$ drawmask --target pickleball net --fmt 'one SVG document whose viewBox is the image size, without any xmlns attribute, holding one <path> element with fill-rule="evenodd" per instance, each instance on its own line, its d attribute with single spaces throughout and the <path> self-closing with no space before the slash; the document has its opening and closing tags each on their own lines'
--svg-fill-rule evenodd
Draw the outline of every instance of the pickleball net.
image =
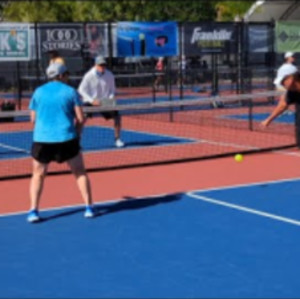
<svg viewBox="0 0 300 299">
<path fill-rule="evenodd" d="M 279 93 L 272 91 L 253 94 L 243 94 L 220 97 L 211 97 L 193 100 L 162 101 L 149 104 L 125 104 L 119 103 L 112 107 L 84 107 L 85 112 L 89 115 L 81 139 L 81 144 L 87 170 L 102 170 L 151 165 L 189 161 L 207 158 L 214 158 L 239 153 L 258 152 L 277 149 L 287 148 L 295 146 L 294 129 L 294 111 L 290 110 L 280 117 L 266 129 L 261 127 L 260 123 L 275 108 Z M 31 175 L 31 163 L 30 151 L 32 140 L 32 130 L 33 126 L 29 121 L 29 111 L 0 112 L 0 179 L 27 177 Z M 124 148 L 115 148 L 113 121 L 104 119 L 101 114 L 110 110 L 117 111 L 122 115 L 122 130 L 121 137 L 125 144 Z M 52 163 L 49 168 L 49 173 L 64 173 L 69 171 L 66 164 Z"/>
</svg>

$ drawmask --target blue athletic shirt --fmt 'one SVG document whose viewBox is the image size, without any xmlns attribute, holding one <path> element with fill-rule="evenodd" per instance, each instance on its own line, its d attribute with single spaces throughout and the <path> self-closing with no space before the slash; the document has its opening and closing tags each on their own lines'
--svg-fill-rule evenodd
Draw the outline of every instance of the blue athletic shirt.
<svg viewBox="0 0 300 299">
<path fill-rule="evenodd" d="M 29 109 L 34 110 L 36 114 L 35 124 L 33 138 L 33 142 L 55 143 L 68 141 L 77 137 L 74 121 L 75 114 L 74 107 L 83 105 L 76 90 L 66 84 L 59 81 L 51 81 L 36 89 L 32 97 L 29 105 Z"/>
</svg>

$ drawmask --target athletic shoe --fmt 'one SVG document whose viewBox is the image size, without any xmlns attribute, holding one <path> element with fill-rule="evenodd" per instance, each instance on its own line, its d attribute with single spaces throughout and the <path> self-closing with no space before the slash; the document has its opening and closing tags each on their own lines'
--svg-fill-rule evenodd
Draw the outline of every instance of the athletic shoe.
<svg viewBox="0 0 300 299">
<path fill-rule="evenodd" d="M 84 217 L 87 218 L 93 218 L 95 216 L 95 212 L 93 208 L 91 206 L 87 206 L 84 213 Z"/>
<path fill-rule="evenodd" d="M 118 138 L 115 142 L 115 146 L 119 148 L 125 147 L 124 146 L 124 142 L 123 142 L 119 139 Z"/>
<path fill-rule="evenodd" d="M 38 210 L 34 209 L 35 210 L 30 210 L 28 213 L 27 217 L 27 221 L 31 223 L 35 223 L 39 221 L 40 221 L 40 216 L 39 218 Z"/>
</svg>

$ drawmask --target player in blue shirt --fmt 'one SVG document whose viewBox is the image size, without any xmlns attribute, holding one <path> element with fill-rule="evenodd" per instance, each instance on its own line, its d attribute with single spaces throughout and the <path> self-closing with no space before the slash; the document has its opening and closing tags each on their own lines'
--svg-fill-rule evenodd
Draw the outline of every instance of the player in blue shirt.
<svg viewBox="0 0 300 299">
<path fill-rule="evenodd" d="M 67 162 L 72 172 L 76 178 L 79 189 L 86 205 L 86 208 L 84 216 L 88 218 L 94 216 L 94 211 L 92 204 L 91 189 L 89 179 L 86 173 L 84 164 L 80 148 L 79 140 L 84 123 L 84 116 L 82 110 L 82 104 L 75 89 L 66 84 L 68 77 L 68 72 L 66 67 L 61 64 L 54 63 L 49 66 L 46 71 L 49 81 L 35 90 L 29 105 L 31 112 L 31 120 L 34 124 L 33 141 L 31 153 L 33 160 L 33 172 L 30 186 L 31 208 L 26 219 L 30 222 L 36 222 L 40 220 L 38 211 L 39 207 L 40 198 L 43 188 L 43 184 L 49 163 L 53 161 L 60 163 Z"/>
</svg>

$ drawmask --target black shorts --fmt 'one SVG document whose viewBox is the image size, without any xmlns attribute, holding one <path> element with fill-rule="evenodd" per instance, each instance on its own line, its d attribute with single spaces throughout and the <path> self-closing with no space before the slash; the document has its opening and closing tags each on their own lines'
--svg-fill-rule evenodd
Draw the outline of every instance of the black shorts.
<svg viewBox="0 0 300 299">
<path fill-rule="evenodd" d="M 106 112 L 101 112 L 101 114 L 106 120 L 113 119 L 117 118 L 119 116 L 119 112 L 117 111 L 104 111 Z M 88 103 L 84 103 L 84 106 L 90 107 L 93 106 L 92 104 Z M 93 118 L 93 114 L 91 113 L 87 113 L 87 117 L 91 118 L 92 116 Z"/>
<path fill-rule="evenodd" d="M 34 159 L 41 163 L 46 164 L 50 163 L 51 161 L 55 161 L 59 163 L 62 163 L 75 157 L 79 154 L 80 148 L 79 139 L 76 138 L 65 142 L 57 143 L 45 143 L 33 142 L 31 150 L 31 154 Z"/>
</svg>

